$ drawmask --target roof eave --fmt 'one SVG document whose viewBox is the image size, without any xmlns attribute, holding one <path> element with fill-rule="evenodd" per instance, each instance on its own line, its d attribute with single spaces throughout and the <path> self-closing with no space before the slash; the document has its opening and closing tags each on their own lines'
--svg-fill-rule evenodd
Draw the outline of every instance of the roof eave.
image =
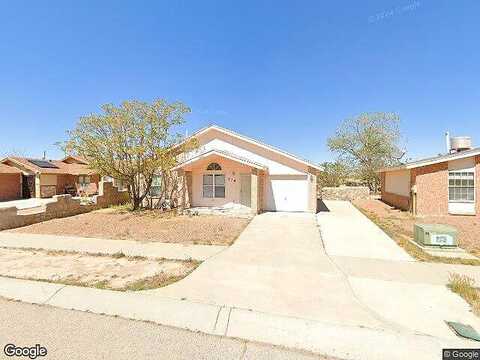
<svg viewBox="0 0 480 360">
<path fill-rule="evenodd" d="M 408 170 L 412 169 L 436 164 L 446 162 L 458 160 L 475 156 L 480 155 L 480 147 L 475 149 L 468 150 L 457 153 L 446 155 L 433 159 L 420 160 L 415 162 L 410 163 L 395 167 L 387 168 L 383 168 L 376 171 L 377 173 L 386 172 L 390 172 L 402 170 Z"/>
<path fill-rule="evenodd" d="M 303 164 L 311 167 L 319 171 L 324 171 L 323 167 L 302 159 L 296 156 L 282 150 L 278 149 L 274 147 L 243 135 L 214 124 L 200 129 L 175 146 L 179 146 L 185 143 L 189 139 L 202 134 L 212 129 L 225 133 L 225 134 L 239 138 L 243 140 L 277 153 L 281 155 Z"/>
<path fill-rule="evenodd" d="M 200 154 L 172 168 L 173 171 L 180 169 L 186 166 L 208 157 L 211 156 L 215 155 L 229 159 L 243 164 L 252 167 L 262 170 L 266 170 L 267 168 L 268 167 L 262 165 L 250 162 L 245 161 L 243 160 L 215 150 L 212 150 L 202 154 Z"/>
</svg>

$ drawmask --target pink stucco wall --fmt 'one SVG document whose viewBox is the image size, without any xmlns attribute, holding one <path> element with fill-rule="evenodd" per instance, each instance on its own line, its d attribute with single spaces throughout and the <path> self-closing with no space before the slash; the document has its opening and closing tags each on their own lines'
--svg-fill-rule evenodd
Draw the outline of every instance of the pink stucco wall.
<svg viewBox="0 0 480 360">
<path fill-rule="evenodd" d="M 240 173 L 251 174 L 251 169 L 249 166 L 243 165 L 234 161 L 217 156 L 208 156 L 210 157 L 198 161 L 189 166 L 186 166 L 183 170 L 192 172 L 192 193 L 191 206 L 220 206 L 231 203 L 238 204 L 240 203 Z M 203 174 L 213 173 L 206 170 L 207 166 L 212 162 L 216 162 L 221 166 L 222 170 L 214 173 L 225 174 L 225 198 L 203 198 Z"/>
<path fill-rule="evenodd" d="M 276 175 L 280 174 L 284 175 L 289 174 L 295 174 L 308 173 L 309 167 L 305 164 L 287 157 L 276 152 L 229 135 L 214 129 L 197 137 L 200 148 L 204 145 L 214 140 L 218 140 L 224 142 L 224 144 L 216 144 L 220 150 L 224 150 L 236 153 L 236 154 L 260 163 L 268 167 L 270 173 Z M 228 145 L 232 145 L 234 149 L 227 146 Z"/>
</svg>

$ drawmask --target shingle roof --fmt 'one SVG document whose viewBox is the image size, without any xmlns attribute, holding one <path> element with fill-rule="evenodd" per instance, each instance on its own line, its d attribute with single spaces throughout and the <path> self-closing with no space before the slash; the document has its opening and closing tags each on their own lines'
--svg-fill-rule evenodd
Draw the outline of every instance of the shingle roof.
<svg viewBox="0 0 480 360">
<path fill-rule="evenodd" d="M 48 160 L 49 163 L 56 166 L 56 168 L 43 168 L 32 163 L 29 161 L 34 159 L 25 158 L 21 157 L 9 157 L 2 160 L 2 162 L 8 162 L 12 164 L 17 164 L 22 167 L 35 173 L 46 174 L 59 174 L 82 175 L 86 175 L 95 174 L 95 171 L 91 170 L 88 165 L 80 164 L 69 164 L 62 161 L 56 160 Z"/>
<path fill-rule="evenodd" d="M 22 171 L 14 167 L 3 164 L 0 163 L 0 174 L 20 174 L 21 172 Z"/>
</svg>

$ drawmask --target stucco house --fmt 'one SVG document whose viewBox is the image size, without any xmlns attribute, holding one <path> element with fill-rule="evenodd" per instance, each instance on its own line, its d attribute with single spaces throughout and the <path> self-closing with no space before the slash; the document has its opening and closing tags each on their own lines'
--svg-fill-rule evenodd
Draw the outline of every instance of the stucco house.
<svg viewBox="0 0 480 360">
<path fill-rule="evenodd" d="M 1 164 L 18 169 L 21 175 L 22 193 L 21 198 L 45 198 L 60 194 L 64 194 L 69 193 L 73 195 L 79 195 L 83 193 L 92 194 L 96 193 L 98 189 L 99 175 L 94 173 L 88 166 L 88 162 L 80 158 L 73 156 L 68 156 L 61 160 L 53 160 L 33 159 L 21 157 L 7 157 L 0 161 Z"/>
<path fill-rule="evenodd" d="M 381 181 L 381 196 L 383 201 L 400 209 L 408 210 L 417 215 L 467 215 L 480 216 L 480 190 L 478 185 L 480 180 L 480 148 L 467 148 L 451 148 L 448 154 L 412 162 L 396 167 L 379 170 Z"/>
<path fill-rule="evenodd" d="M 0 163 L 0 201 L 6 201 L 20 199 L 22 196 L 22 172 L 17 168 L 6 165 Z"/>
<path fill-rule="evenodd" d="M 198 140 L 198 148 L 183 155 L 178 166 L 174 169 L 178 174 L 183 187 L 181 202 L 183 207 L 217 207 L 242 206 L 250 208 L 252 212 L 257 213 L 263 211 L 283 211 L 316 212 L 317 208 L 317 174 L 322 170 L 320 166 L 256 140 L 218 126 L 213 125 L 202 129 L 191 135 Z"/>
</svg>

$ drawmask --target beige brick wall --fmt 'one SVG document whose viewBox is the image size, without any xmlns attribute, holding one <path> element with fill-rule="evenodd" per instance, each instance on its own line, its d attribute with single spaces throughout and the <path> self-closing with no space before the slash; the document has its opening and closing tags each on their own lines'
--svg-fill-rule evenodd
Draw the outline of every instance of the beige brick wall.
<svg viewBox="0 0 480 360">
<path fill-rule="evenodd" d="M 19 210 L 15 207 L 4 208 L 0 208 L 0 230 L 9 229 L 28 225 L 56 218 L 71 216 L 114 205 L 128 202 L 129 196 L 127 191 L 119 191 L 109 182 L 101 182 L 99 187 L 100 191 L 99 195 L 94 196 L 95 204 L 82 205 L 78 199 L 74 199 L 69 195 L 57 195 L 53 197 L 56 201 L 46 204 L 44 212 L 32 213 L 28 210 Z"/>
</svg>

